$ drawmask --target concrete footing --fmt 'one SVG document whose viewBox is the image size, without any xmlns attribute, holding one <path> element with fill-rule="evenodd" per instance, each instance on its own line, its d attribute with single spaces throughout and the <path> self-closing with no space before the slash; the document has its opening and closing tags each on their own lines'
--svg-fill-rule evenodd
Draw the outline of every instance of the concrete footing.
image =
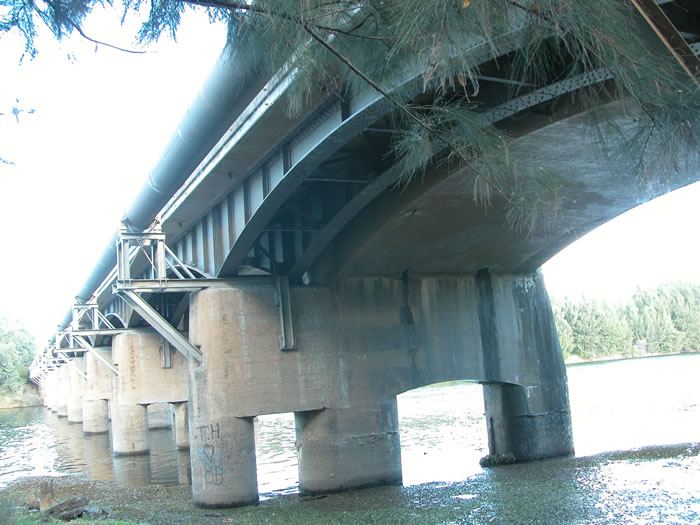
<svg viewBox="0 0 700 525">
<path fill-rule="evenodd" d="M 258 503 L 258 498 L 254 429 L 254 418 L 250 417 L 240 418 L 218 413 L 218 417 L 202 417 L 190 418 L 190 451 L 192 475 L 192 492 L 194 505 L 204 507 L 232 507 Z"/>
<path fill-rule="evenodd" d="M 170 403 L 153 403 L 148 406 L 148 419 L 149 429 L 163 429 L 172 427 L 172 411 Z"/>
<path fill-rule="evenodd" d="M 528 407 L 527 390 L 518 385 L 502 384 L 484 384 L 484 392 L 489 449 L 490 454 L 512 454 L 517 461 L 529 461 L 546 458 L 573 454 L 573 447 L 570 412 L 566 408 L 554 406 L 545 412 L 535 413 Z"/>
<path fill-rule="evenodd" d="M 83 399 L 83 432 L 87 434 L 94 434 L 105 433 L 109 431 L 108 402 L 106 399 L 93 399 L 95 400 Z"/>
<path fill-rule="evenodd" d="M 135 455 L 148 454 L 150 450 L 148 427 L 147 407 L 142 405 L 124 404 L 112 404 L 112 429 L 113 451 L 114 455 Z"/>
<path fill-rule="evenodd" d="M 254 423 L 256 415 L 295 412 L 301 493 L 314 494 L 402 482 L 396 395 L 419 387 L 451 380 L 472 380 L 483 384 L 489 446 L 491 454 L 512 454 L 518 462 L 573 454 L 567 379 L 549 300 L 540 272 L 503 276 L 483 269 L 475 274 L 462 275 L 344 278 L 330 286 L 289 287 L 287 299 L 282 299 L 282 283 L 273 279 L 232 287 L 211 287 L 191 295 L 188 337 L 202 352 L 202 362 L 164 353 L 173 351 L 152 329 L 130 330 L 113 337 L 112 356 L 119 373 L 112 378 L 111 404 L 114 455 L 143 454 L 149 451 L 147 406 L 166 402 L 165 419 L 173 420 L 177 448 L 190 448 L 193 502 L 202 507 L 230 507 L 258 502 Z M 106 395 L 93 393 L 84 398 L 84 431 L 102 431 L 105 425 Z M 61 415 L 67 412 L 64 392 L 69 380 L 66 366 L 52 373 L 46 384 L 56 400 L 48 404 Z"/>
<path fill-rule="evenodd" d="M 68 376 L 67 413 L 67 419 L 69 423 L 82 423 L 83 419 L 83 409 L 82 405 L 83 395 L 86 380 L 84 376 L 85 372 L 85 363 L 84 358 L 73 358 L 68 366 Z"/>
<path fill-rule="evenodd" d="M 67 417 L 68 413 L 68 400 L 69 382 L 70 382 L 68 366 L 64 364 L 57 371 L 57 382 L 56 380 L 54 395 L 57 397 L 53 408 L 59 418 Z"/>
<path fill-rule="evenodd" d="M 184 402 L 180 403 L 173 403 L 172 408 L 174 415 L 174 425 L 175 441 L 177 449 L 186 449 L 190 448 L 189 433 L 188 412 L 187 403 Z"/>
<path fill-rule="evenodd" d="M 299 467 L 299 483 L 301 494 L 325 493 L 372 486 L 398 484 L 402 483 L 401 457 L 396 398 L 367 406 L 302 412 L 295 413 Z"/>
</svg>

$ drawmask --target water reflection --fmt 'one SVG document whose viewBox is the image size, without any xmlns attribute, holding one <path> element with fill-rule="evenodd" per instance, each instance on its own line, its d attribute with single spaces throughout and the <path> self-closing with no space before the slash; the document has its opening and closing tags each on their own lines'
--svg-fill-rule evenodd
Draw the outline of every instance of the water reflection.
<svg viewBox="0 0 700 525">
<path fill-rule="evenodd" d="M 114 479 L 114 467 L 111 455 L 106 454 L 105 451 L 111 451 L 109 433 L 86 435 L 82 437 L 83 449 L 84 467 L 80 470 L 85 472 L 90 479 L 110 481 Z"/>
<path fill-rule="evenodd" d="M 465 382 L 451 382 L 415 390 L 398 396 L 403 479 L 404 485 L 418 484 L 436 480 L 445 481 L 456 481 L 480 471 L 479 459 L 486 454 L 488 448 L 482 389 L 481 385 Z"/>
<path fill-rule="evenodd" d="M 255 432 L 256 454 L 258 459 L 257 466 L 259 492 L 267 495 L 290 493 L 298 490 L 298 463 L 295 445 L 296 437 L 294 413 L 267 415 L 256 418 Z"/>
<path fill-rule="evenodd" d="M 49 426 L 45 424 L 44 417 L 56 417 L 51 412 L 42 408 L 14 409 L 0 411 L 0 487 L 22 476 L 52 475 L 56 472 L 56 462 L 57 458 L 54 434 Z"/>
<path fill-rule="evenodd" d="M 576 451 L 579 457 L 609 450 L 628 450 L 644 446 L 698 441 L 700 434 L 700 396 L 696 382 L 700 372 L 700 355 L 694 354 L 570 367 L 568 371 Z M 43 407 L 0 411 L 0 487 L 19 477 L 82 472 L 93 479 L 114 480 L 119 486 L 136 487 L 152 483 L 171 485 L 190 483 L 189 452 L 176 449 L 172 428 L 150 429 L 151 454 L 142 456 L 112 457 L 109 434 L 83 436 L 81 425 L 70 425 Z M 501 483 L 499 476 L 512 476 L 496 470 L 483 473 L 477 462 L 488 450 L 481 386 L 459 382 L 415 390 L 398 397 L 404 486 L 434 481 L 458 481 L 480 472 L 496 483 Z M 258 485 L 263 498 L 299 490 L 293 413 L 257 417 L 255 437 L 258 461 Z M 577 505 L 577 488 L 594 482 L 577 467 L 562 460 L 557 469 L 530 464 L 528 475 L 553 477 L 562 489 L 562 504 Z M 608 474 L 610 483 L 626 483 L 625 474 L 641 473 L 640 468 L 631 464 L 627 473 L 617 470 Z M 465 492 L 463 499 L 467 501 L 471 495 Z"/>
<path fill-rule="evenodd" d="M 577 455 L 583 456 L 611 450 L 628 450 L 647 446 L 698 441 L 700 434 L 700 390 L 697 385 L 697 379 L 700 375 L 700 354 L 658 357 L 573 366 L 568 368 L 568 373 L 575 447 Z"/>
</svg>

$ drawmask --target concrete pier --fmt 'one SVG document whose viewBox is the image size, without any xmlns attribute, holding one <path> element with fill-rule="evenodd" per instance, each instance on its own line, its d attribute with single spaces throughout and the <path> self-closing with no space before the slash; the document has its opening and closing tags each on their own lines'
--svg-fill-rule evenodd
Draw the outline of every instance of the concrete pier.
<svg viewBox="0 0 700 525">
<path fill-rule="evenodd" d="M 133 329 L 115 336 L 112 343 L 112 356 L 119 375 L 112 378 L 112 393 L 110 406 L 112 423 L 113 451 L 115 455 L 147 454 L 150 450 L 148 435 L 149 424 L 147 406 L 156 403 L 183 402 L 187 400 L 187 368 L 184 358 L 178 354 L 171 356 L 169 367 L 164 368 L 163 351 L 171 352 L 170 346 L 164 345 L 160 336 L 152 329 Z"/>
<path fill-rule="evenodd" d="M 44 406 L 54 413 L 56 413 L 57 399 L 57 393 L 58 371 L 55 369 L 48 372 L 42 385 Z"/>
<path fill-rule="evenodd" d="M 190 362 L 190 438 L 192 449 L 192 482 L 194 503 L 205 506 L 235 506 L 257 501 L 252 418 L 259 414 L 295 412 L 301 492 L 318 493 L 402 482 L 396 394 L 442 381 L 465 379 L 483 383 L 491 453 L 512 453 L 519 462 L 573 453 L 566 376 L 549 302 L 540 273 L 501 276 L 484 271 L 473 274 L 383 278 L 345 278 L 333 286 L 290 287 L 293 330 L 296 343 L 294 351 L 281 351 L 282 318 L 274 284 L 206 289 L 193 295 L 190 306 L 190 340 L 202 350 L 203 363 Z"/>
<path fill-rule="evenodd" d="M 382 485 L 402 484 L 400 445 L 396 397 L 370 406 L 322 410 L 296 413 L 297 443 L 300 493 L 305 494 L 335 492 L 349 489 Z"/>
<path fill-rule="evenodd" d="M 188 411 L 187 403 L 184 402 L 180 403 L 173 403 L 172 407 L 174 418 L 174 425 L 175 441 L 177 449 L 187 449 L 190 447 L 189 434 Z"/>
<path fill-rule="evenodd" d="M 66 363 L 56 370 L 57 374 L 57 379 L 54 385 L 54 394 L 56 398 L 54 407 L 58 417 L 67 417 L 68 413 L 68 397 L 70 378 L 69 368 Z"/>
<path fill-rule="evenodd" d="M 83 396 L 83 431 L 87 434 L 95 434 L 109 432 L 108 401 L 111 397 L 112 372 L 102 361 L 91 352 L 86 352 L 85 357 L 85 370 L 87 379 Z M 102 358 L 111 364 L 111 347 L 100 347 L 94 349 Z"/>
<path fill-rule="evenodd" d="M 245 416 L 238 407 L 237 399 L 231 395 L 235 378 L 229 376 L 235 357 L 230 355 L 231 351 L 238 353 L 235 343 L 227 333 L 228 325 L 220 324 L 217 330 L 207 330 L 207 318 L 203 316 L 196 318 L 202 322 L 205 333 L 201 334 L 206 342 L 202 349 L 204 359 L 202 363 L 190 360 L 190 398 L 188 406 L 193 503 L 203 507 L 223 507 L 238 506 L 257 503 L 258 497 L 253 414 Z M 215 312 L 215 319 L 228 314 L 224 312 Z"/>
<path fill-rule="evenodd" d="M 173 419 L 172 409 L 169 403 L 157 402 L 148 405 L 148 423 L 149 429 L 163 429 L 172 427 Z"/>
<path fill-rule="evenodd" d="M 486 271 L 476 275 L 479 297 L 479 317 L 485 356 L 484 377 L 491 381 L 484 383 L 484 393 L 490 454 L 512 453 L 518 462 L 574 454 L 567 378 L 550 303 L 540 273 L 528 278 L 516 278 L 490 275 Z M 492 316 L 497 322 L 488 322 Z M 515 352 L 519 362 L 512 357 Z"/>
<path fill-rule="evenodd" d="M 114 455 L 133 455 L 148 454 L 150 450 L 150 446 L 148 428 L 147 407 L 145 405 L 120 403 L 112 406 L 112 429 L 113 451 Z"/>
<path fill-rule="evenodd" d="M 85 361 L 83 357 L 73 358 L 67 366 L 68 372 L 67 414 L 67 419 L 69 423 L 82 423 L 83 419 L 83 392 L 85 388 Z"/>
</svg>

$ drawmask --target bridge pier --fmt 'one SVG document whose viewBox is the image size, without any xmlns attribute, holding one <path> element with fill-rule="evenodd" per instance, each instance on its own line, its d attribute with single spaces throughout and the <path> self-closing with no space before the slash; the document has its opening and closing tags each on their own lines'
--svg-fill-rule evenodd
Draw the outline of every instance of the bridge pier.
<svg viewBox="0 0 700 525">
<path fill-rule="evenodd" d="M 85 357 L 85 370 L 87 379 L 83 397 L 83 432 L 88 434 L 108 433 L 109 427 L 108 401 L 111 397 L 111 371 L 91 352 L 86 352 Z M 111 348 L 95 348 L 95 352 L 99 353 L 106 361 L 111 362 Z"/>
<path fill-rule="evenodd" d="M 299 412 L 295 414 L 299 468 L 299 485 L 301 494 L 312 494 L 334 492 L 371 486 L 401 484 L 402 476 L 397 406 L 395 397 L 365 406 L 354 406 L 334 409 L 330 408 L 315 411 Z"/>
<path fill-rule="evenodd" d="M 574 454 L 566 373 L 550 304 L 541 274 L 537 273 L 531 276 L 496 276 L 480 271 L 476 276 L 479 299 L 479 318 L 485 367 L 484 397 L 490 454 L 512 453 L 518 462 Z"/>
<path fill-rule="evenodd" d="M 85 372 L 85 362 L 83 357 L 71 359 L 70 365 L 66 365 L 68 372 L 68 377 L 67 412 L 67 419 L 69 423 L 82 423 L 83 419 L 83 408 L 82 406 L 83 392 L 85 385 L 85 379 L 82 374 Z"/>
<path fill-rule="evenodd" d="M 172 409 L 169 403 L 158 402 L 156 403 L 149 404 L 147 411 L 148 411 L 148 420 L 149 430 L 156 429 L 161 429 L 172 428 Z"/>
<path fill-rule="evenodd" d="M 67 417 L 68 413 L 67 402 L 70 378 L 70 376 L 67 363 L 58 368 L 57 371 L 57 380 L 55 384 L 56 401 L 55 408 L 58 418 Z"/>
<path fill-rule="evenodd" d="M 203 363 L 190 360 L 190 399 L 187 405 L 190 429 L 190 449 L 193 503 L 202 507 L 230 507 L 258 503 L 257 478 L 253 416 L 241 417 L 236 413 L 236 398 L 231 395 L 231 381 L 235 379 L 229 377 L 231 363 L 227 359 L 229 351 L 225 324 L 207 331 L 209 340 L 215 343 L 202 348 Z"/>
<path fill-rule="evenodd" d="M 177 449 L 187 449 L 190 447 L 189 436 L 188 409 L 187 402 L 181 402 L 177 403 L 172 403 L 172 406 L 174 414 L 174 423 L 175 441 Z"/>
<path fill-rule="evenodd" d="M 512 453 L 519 462 L 573 453 L 566 375 L 548 297 L 540 273 L 499 276 L 483 270 L 476 274 L 383 278 L 347 278 L 331 286 L 303 286 L 290 288 L 292 319 L 284 321 L 274 283 L 205 289 L 192 296 L 190 306 L 190 339 L 203 353 L 202 363 L 190 362 L 190 409 L 193 500 L 201 506 L 234 506 L 257 502 L 253 428 L 253 418 L 261 414 L 295 412 L 300 486 L 303 493 L 321 493 L 402 482 L 396 395 L 419 387 L 451 380 L 471 380 L 483 383 L 491 453 Z M 281 333 L 293 333 L 296 342 L 292 351 L 282 344 Z"/>
<path fill-rule="evenodd" d="M 114 455 L 136 455 L 149 453 L 150 447 L 148 429 L 147 404 L 140 404 L 139 394 L 141 389 L 141 382 L 147 378 L 141 371 L 142 359 L 153 353 L 157 339 L 149 337 L 150 333 L 140 330 L 132 330 L 115 336 L 112 342 L 113 364 L 118 369 L 119 375 L 114 377 L 112 383 L 111 410 L 113 450 Z"/>
<path fill-rule="evenodd" d="M 148 405 L 159 403 L 184 402 L 187 398 L 187 366 L 183 357 L 178 354 L 163 358 L 163 352 L 171 352 L 169 345 L 165 344 L 153 329 L 133 329 L 113 337 L 112 348 L 113 361 L 119 375 L 113 377 L 111 401 L 110 405 L 112 422 L 113 452 L 116 455 L 126 455 L 147 454 L 150 450 L 149 436 Z"/>
<path fill-rule="evenodd" d="M 42 385 L 43 399 L 44 406 L 45 406 L 52 412 L 56 413 L 56 403 L 58 392 L 57 388 L 58 374 L 58 370 L 54 369 L 48 372 Z"/>
</svg>

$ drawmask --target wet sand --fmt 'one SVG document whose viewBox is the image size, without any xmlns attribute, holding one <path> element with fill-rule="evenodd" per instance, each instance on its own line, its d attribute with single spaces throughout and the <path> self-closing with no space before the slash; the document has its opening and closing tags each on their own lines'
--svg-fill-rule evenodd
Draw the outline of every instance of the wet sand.
<svg viewBox="0 0 700 525">
<path fill-rule="evenodd" d="M 139 488 L 122 488 L 105 481 L 90 481 L 79 475 L 54 477 L 56 500 L 85 494 L 90 500 L 89 508 L 98 515 L 113 519 L 153 524 L 210 524 L 227 523 L 250 524 L 400 524 L 496 523 L 501 524 L 539 523 L 548 524 L 587 523 L 698 523 L 700 519 L 700 443 L 695 443 L 607 453 L 588 457 L 555 459 L 491 468 L 457 483 L 431 483 L 406 487 L 382 487 L 316 497 L 289 495 L 273 497 L 253 506 L 235 509 L 199 509 L 192 506 L 189 486 L 162 487 L 154 485 Z M 0 523 L 16 523 L 26 517 L 27 511 L 21 506 L 28 495 L 37 494 L 40 481 L 45 478 L 34 477 L 21 479 L 0 491 Z"/>
</svg>

